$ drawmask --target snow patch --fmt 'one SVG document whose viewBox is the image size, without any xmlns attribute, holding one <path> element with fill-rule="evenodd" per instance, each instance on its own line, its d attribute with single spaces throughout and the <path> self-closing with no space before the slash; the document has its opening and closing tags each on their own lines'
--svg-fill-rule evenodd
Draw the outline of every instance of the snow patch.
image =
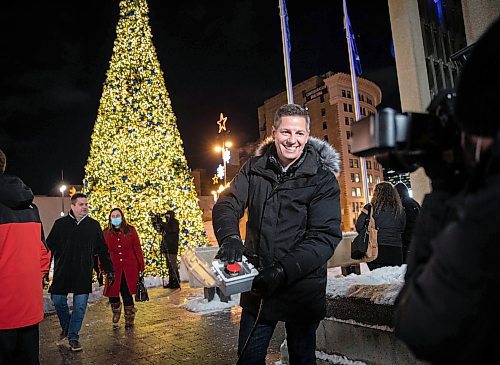
<svg viewBox="0 0 500 365">
<path fill-rule="evenodd" d="M 366 363 L 359 361 L 355 361 L 351 360 L 344 356 L 326 354 L 326 353 L 320 351 L 316 351 L 316 358 L 325 361 L 327 361 L 333 364 L 350 365 L 366 365 Z"/>
<path fill-rule="evenodd" d="M 185 303 L 180 305 L 180 306 L 191 312 L 203 314 L 207 314 L 229 309 L 235 306 L 239 305 L 240 298 L 240 294 L 232 295 L 230 300 L 226 303 L 225 302 L 221 302 L 219 296 L 215 295 L 213 300 L 209 301 L 201 294 L 195 296 L 190 299 Z"/>
<path fill-rule="evenodd" d="M 365 269 L 361 265 L 361 275 L 351 274 L 343 277 L 337 268 L 328 269 L 327 292 L 327 296 L 332 298 L 349 296 L 354 286 L 360 285 L 375 286 L 380 286 L 384 285 L 383 290 L 374 298 L 373 302 L 377 304 L 382 304 L 393 305 L 396 298 L 404 283 L 404 277 L 406 270 L 406 265 L 379 268 L 371 271 Z"/>
</svg>

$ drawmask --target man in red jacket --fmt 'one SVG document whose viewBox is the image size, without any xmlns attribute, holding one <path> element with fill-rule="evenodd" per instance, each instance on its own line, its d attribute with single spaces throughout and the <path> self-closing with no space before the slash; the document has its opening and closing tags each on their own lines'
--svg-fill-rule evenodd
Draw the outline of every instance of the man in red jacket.
<svg viewBox="0 0 500 365">
<path fill-rule="evenodd" d="M 37 207 L 32 203 L 34 196 L 31 190 L 18 177 L 4 174 L 6 163 L 5 155 L 0 149 L 0 282 L 2 286 L 2 291 L 0 297 L 0 364 L 39 364 L 39 334 L 38 323 L 42 321 L 44 313 L 43 304 L 42 278 L 49 271 L 50 253 L 45 247 L 42 226 Z"/>
</svg>

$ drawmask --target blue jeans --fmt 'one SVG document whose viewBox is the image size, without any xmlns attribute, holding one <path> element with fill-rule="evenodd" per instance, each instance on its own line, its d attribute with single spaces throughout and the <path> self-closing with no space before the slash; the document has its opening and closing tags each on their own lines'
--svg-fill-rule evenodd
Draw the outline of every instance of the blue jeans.
<svg viewBox="0 0 500 365">
<path fill-rule="evenodd" d="M 316 345 L 316 331 L 320 322 L 309 323 L 285 322 L 286 336 L 290 365 L 309 365 L 316 364 L 316 357 L 315 353 Z M 267 354 L 267 350 L 275 328 L 278 321 L 269 321 L 259 320 L 257 325 L 240 360 L 241 365 L 266 365 L 265 359 Z M 255 322 L 255 316 L 247 311 L 243 310 L 241 315 L 239 335 L 238 352 L 239 356 Z"/>
<path fill-rule="evenodd" d="M 67 302 L 67 295 L 52 294 L 51 298 L 54 305 L 63 331 L 67 330 L 68 340 L 70 341 L 74 340 L 79 341 L 79 332 L 81 328 L 84 316 L 86 311 L 89 294 L 79 294 L 77 295 L 73 294 L 73 307 L 71 315 L 70 314 Z"/>
</svg>

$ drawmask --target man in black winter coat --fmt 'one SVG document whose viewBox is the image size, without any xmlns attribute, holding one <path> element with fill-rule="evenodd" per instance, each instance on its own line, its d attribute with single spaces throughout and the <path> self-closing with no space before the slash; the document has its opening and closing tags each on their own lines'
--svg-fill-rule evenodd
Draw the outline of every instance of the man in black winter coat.
<svg viewBox="0 0 500 365">
<path fill-rule="evenodd" d="M 238 353 L 241 364 L 264 364 L 268 345 L 278 320 L 285 322 L 288 348 L 291 364 L 315 364 L 316 330 L 326 311 L 326 294 L 327 264 L 342 236 L 340 226 L 340 201 L 339 188 L 335 174 L 339 169 L 337 152 L 327 143 L 309 136 L 310 120 L 307 111 L 297 104 L 287 104 L 277 110 L 272 130 L 272 137 L 261 144 L 255 157 L 250 159 L 222 193 L 213 209 L 213 226 L 220 248 L 216 257 L 231 264 L 242 259 L 243 254 L 253 261 L 260 273 L 253 279 L 252 292 L 241 293 L 242 314 L 240 324 Z M 245 243 L 241 241 L 238 223 L 247 208 L 248 214 Z"/>
<path fill-rule="evenodd" d="M 92 278 L 94 259 L 94 254 L 98 255 L 103 270 L 106 274 L 110 285 L 114 280 L 113 267 L 100 225 L 97 221 L 88 216 L 88 201 L 85 194 L 78 193 L 71 196 L 71 209 L 67 216 L 60 218 L 56 220 L 47 239 L 48 246 L 52 253 L 54 260 L 54 272 L 52 284 L 49 289 L 61 326 L 60 345 L 67 338 L 71 351 L 78 351 L 82 350 L 79 340 L 79 332 L 81 328 L 87 305 L 88 297 L 92 290 Z M 73 308 L 70 316 L 67 300 L 68 293 L 73 293 Z"/>
<path fill-rule="evenodd" d="M 165 214 L 166 221 L 161 224 L 162 236 L 161 253 L 165 256 L 168 270 L 168 276 L 169 280 L 168 284 L 164 286 L 165 288 L 176 289 L 180 288 L 180 283 L 177 259 L 179 239 L 179 222 L 175 217 L 174 211 L 170 210 Z"/>
<path fill-rule="evenodd" d="M 414 227 L 421 207 L 419 203 L 415 200 L 409 196 L 409 192 L 407 186 L 403 182 L 399 182 L 394 186 L 399 195 L 405 212 L 406 220 L 405 229 L 402 235 L 403 262 L 406 263 L 408 253 L 410 248 L 409 246 L 413 232 Z"/>
<path fill-rule="evenodd" d="M 477 364 L 498 363 L 500 356 L 500 347 L 498 343 L 498 330 L 500 326 L 497 293 L 500 281 L 500 266 L 498 262 L 500 251 L 500 116 L 494 109 L 500 95 L 497 86 L 500 82 L 500 54 L 497 49 L 500 42 L 500 18 L 489 29 L 476 44 L 459 78 L 454 106 L 462 134 L 461 148 L 466 162 L 461 174 L 467 172 L 466 179 L 456 174 L 457 169 L 448 164 L 450 155 L 446 150 L 443 159 L 437 158 L 424 164 L 425 171 L 432 181 L 433 192 L 425 197 L 414 233 L 404 286 L 398 298 L 395 316 L 395 333 L 413 352 L 420 359 L 437 364 Z"/>
</svg>

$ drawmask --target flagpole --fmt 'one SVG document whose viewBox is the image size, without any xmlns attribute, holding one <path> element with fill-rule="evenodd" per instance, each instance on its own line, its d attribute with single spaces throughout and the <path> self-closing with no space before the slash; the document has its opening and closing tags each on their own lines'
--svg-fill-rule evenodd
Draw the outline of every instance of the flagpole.
<svg viewBox="0 0 500 365">
<path fill-rule="evenodd" d="M 293 86 L 291 76 L 290 61 L 289 56 L 290 42 L 287 31 L 288 27 L 288 23 L 286 11 L 286 6 L 284 3 L 285 0 L 279 0 L 280 18 L 281 22 L 282 44 L 283 52 L 286 84 L 287 94 L 287 99 L 289 104 L 294 103 L 293 96 Z"/>
<path fill-rule="evenodd" d="M 343 0 L 344 21 L 344 25 L 346 32 L 346 37 L 348 49 L 349 60 L 354 104 L 355 117 L 356 123 L 360 118 L 360 114 L 359 97 L 357 85 L 357 79 L 353 56 L 352 41 L 353 36 L 350 32 L 350 28 L 347 20 L 348 18 L 346 0 Z M 362 178 L 361 180 L 366 203 L 369 203 L 368 179 L 367 175 L 366 160 L 362 156 L 360 159 L 361 171 Z"/>
</svg>

